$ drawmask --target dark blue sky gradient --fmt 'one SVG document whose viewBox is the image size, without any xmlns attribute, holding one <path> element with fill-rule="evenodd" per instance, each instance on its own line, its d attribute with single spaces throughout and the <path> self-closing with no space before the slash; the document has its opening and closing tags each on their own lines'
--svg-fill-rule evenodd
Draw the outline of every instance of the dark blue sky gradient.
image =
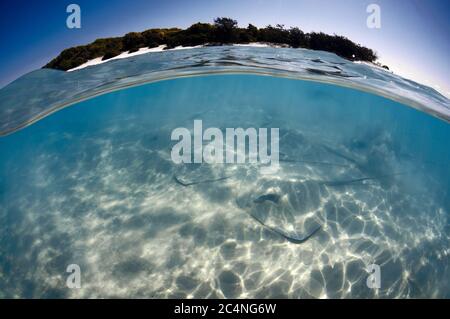
<svg viewBox="0 0 450 319">
<path fill-rule="evenodd" d="M 279 23 L 288 26 L 298 26 L 306 32 L 319 31 L 343 35 L 378 52 L 381 62 L 389 65 L 396 73 L 434 87 L 450 96 L 449 66 L 450 38 L 450 0 L 444 0 L 183 0 L 106 0 L 42 0 L 38 1 L 12 0 L 2 0 L 0 4 L 1 49 L 0 54 L 0 88 L 21 75 L 42 66 L 64 49 L 75 45 L 86 44 L 100 37 L 119 36 L 131 31 L 140 31 L 155 27 L 186 27 L 198 21 L 211 22 L 216 16 L 227 16 L 237 19 L 242 27 L 251 22 L 259 27 Z M 80 4 L 82 12 L 82 29 L 67 29 L 65 22 L 67 17 L 66 8 L 69 3 Z M 366 25 L 366 6 L 371 3 L 377 3 L 381 6 L 382 29 L 368 29 Z"/>
</svg>

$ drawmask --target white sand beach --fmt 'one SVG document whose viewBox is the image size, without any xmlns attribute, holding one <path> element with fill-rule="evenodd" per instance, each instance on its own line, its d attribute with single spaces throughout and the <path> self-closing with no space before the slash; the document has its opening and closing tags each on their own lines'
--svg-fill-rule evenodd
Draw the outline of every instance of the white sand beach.
<svg viewBox="0 0 450 319">
<path fill-rule="evenodd" d="M 165 49 L 168 45 L 159 45 L 161 46 L 150 48 L 140 48 L 138 51 L 130 53 L 129 51 L 124 52 L 114 57 L 107 60 L 103 60 L 102 61 L 103 57 L 99 57 L 88 61 L 81 65 L 77 67 L 67 70 L 67 72 L 70 72 L 82 69 L 87 67 L 96 65 L 115 60 L 127 58 L 134 56 L 150 53 L 160 52 L 165 51 L 179 50 L 192 49 L 197 48 L 204 47 L 204 45 L 190 46 L 178 46 L 174 48 L 169 49 Z M 282 47 L 284 46 L 260 42 L 253 42 L 245 44 L 232 44 L 233 46 L 248 47 L 257 47 L 261 48 L 266 47 Z"/>
<path fill-rule="evenodd" d="M 96 65 L 115 60 L 127 58 L 134 56 L 150 53 L 175 50 L 190 49 L 196 48 L 203 47 L 202 45 L 196 46 L 188 46 L 184 47 L 182 46 L 178 46 L 174 48 L 165 50 L 166 45 L 159 45 L 161 46 L 150 48 L 140 48 L 138 51 L 129 53 L 129 51 L 124 52 L 112 58 L 103 61 L 103 57 L 99 57 L 88 61 L 81 65 L 77 67 L 67 70 L 67 72 L 70 72 L 82 69 L 87 67 Z"/>
<path fill-rule="evenodd" d="M 259 48 L 267 47 L 276 48 L 289 47 L 284 45 L 279 45 L 271 43 L 261 42 L 250 42 L 252 43 L 238 44 L 232 44 L 233 46 L 248 47 L 261 47 Z"/>
</svg>

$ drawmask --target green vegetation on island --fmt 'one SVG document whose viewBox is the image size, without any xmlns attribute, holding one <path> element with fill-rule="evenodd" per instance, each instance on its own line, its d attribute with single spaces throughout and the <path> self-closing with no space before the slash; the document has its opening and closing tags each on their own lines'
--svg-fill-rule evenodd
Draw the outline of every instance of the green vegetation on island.
<svg viewBox="0 0 450 319">
<path fill-rule="evenodd" d="M 48 63 L 44 68 L 67 70 L 77 67 L 92 59 L 101 57 L 106 60 L 116 56 L 123 52 L 134 52 L 147 47 L 151 48 L 166 44 L 165 50 L 179 46 L 212 45 L 225 45 L 235 43 L 241 43 L 262 42 L 298 48 L 328 51 L 352 61 L 361 61 L 374 62 L 378 59 L 376 53 L 372 50 L 355 43 L 343 36 L 325 34 L 320 32 L 305 33 L 297 27 L 286 29 L 283 25 L 269 26 L 260 29 L 250 23 L 247 28 L 239 28 L 236 20 L 228 18 L 215 18 L 214 24 L 206 23 L 197 23 L 184 30 L 177 28 L 151 29 L 141 32 L 131 32 L 122 37 L 98 39 L 87 45 L 73 47 L 62 51 L 60 55 Z"/>
</svg>

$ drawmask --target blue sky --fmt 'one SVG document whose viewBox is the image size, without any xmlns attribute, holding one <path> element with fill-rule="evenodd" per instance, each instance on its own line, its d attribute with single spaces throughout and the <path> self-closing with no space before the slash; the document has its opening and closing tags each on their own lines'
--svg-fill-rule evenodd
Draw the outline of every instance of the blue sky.
<svg viewBox="0 0 450 319">
<path fill-rule="evenodd" d="M 64 49 L 75 45 L 86 44 L 100 37 L 119 36 L 131 31 L 140 31 L 155 27 L 186 27 L 195 22 L 211 22 L 216 16 L 227 16 L 238 20 L 241 27 L 251 23 L 261 27 L 270 24 L 283 24 L 288 27 L 297 26 L 306 32 L 319 31 L 343 35 L 378 52 L 381 62 L 390 66 L 396 73 L 434 87 L 450 96 L 449 58 L 450 46 L 450 1 L 446 0 L 247 0 L 104 0 L 42 0 L 38 1 L 20 0 L 3 0 L 0 4 L 0 29 L 2 43 L 0 53 L 0 87 L 5 85 L 21 75 L 42 66 Z M 67 29 L 65 22 L 67 17 L 66 8 L 71 2 L 81 6 L 82 29 Z M 366 21 L 368 14 L 365 9 L 371 3 L 377 3 L 381 9 L 381 29 L 367 29 Z"/>
</svg>

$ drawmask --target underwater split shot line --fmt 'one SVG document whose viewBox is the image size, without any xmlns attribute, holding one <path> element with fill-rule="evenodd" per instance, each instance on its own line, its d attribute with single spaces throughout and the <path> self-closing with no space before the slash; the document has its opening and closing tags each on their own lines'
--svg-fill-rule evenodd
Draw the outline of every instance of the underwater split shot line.
<svg viewBox="0 0 450 319">
<path fill-rule="evenodd" d="M 0 299 L 81 299 L 126 298 L 159 299 L 283 299 L 450 298 L 450 100 L 441 91 L 399 75 L 378 60 L 378 52 L 343 37 L 283 25 L 243 27 L 231 18 L 216 18 L 213 23 L 175 21 L 153 18 L 164 27 L 109 38 L 105 35 L 90 44 L 83 32 L 94 33 L 91 17 L 96 6 L 82 1 L 67 12 L 63 9 L 62 29 L 77 38 L 72 47 L 46 59 L 46 63 L 0 88 Z M 390 27 L 388 16 L 369 31 Z M 135 11 L 133 30 L 139 30 L 140 16 Z M 254 16 L 255 21 L 273 21 L 261 13 Z M 368 14 L 364 1 L 363 18 L 380 8 L 373 6 Z M 153 8 L 166 12 L 164 5 L 152 1 Z M 199 315 L 210 313 L 199 305 Z M 133 3 L 123 10 L 134 10 Z M 80 7 L 81 21 L 75 14 Z M 192 19 L 203 21 L 202 14 Z M 232 0 L 225 7 L 236 5 Z"/>
<path fill-rule="evenodd" d="M 447 296 L 448 290 L 448 202 L 449 174 L 445 159 L 449 152 L 444 139 L 450 131 L 447 123 L 394 101 L 370 93 L 323 83 L 247 74 L 182 78 L 152 83 L 107 94 L 73 105 L 2 139 L 0 145 L 5 151 L 0 162 L 2 175 L 1 233 L 11 237 L 2 239 L 2 265 L 9 261 L 8 277 L 2 277 L 1 290 L 5 297 L 13 295 L 51 297 L 260 298 L 331 298 Z M 193 130 L 193 118 L 201 118 L 206 127 L 223 128 L 232 127 L 264 127 L 268 121 L 279 128 L 279 165 L 273 172 L 262 163 L 174 163 L 170 155 L 177 142 L 171 140 L 171 132 L 180 126 Z M 81 288 L 67 289 L 66 266 L 77 263 L 81 272 Z M 367 286 L 370 265 L 380 265 L 380 288 L 372 289 Z M 433 129 L 427 139 L 420 138 L 423 125 Z M 348 100 L 360 102 L 352 106 Z"/>
</svg>

